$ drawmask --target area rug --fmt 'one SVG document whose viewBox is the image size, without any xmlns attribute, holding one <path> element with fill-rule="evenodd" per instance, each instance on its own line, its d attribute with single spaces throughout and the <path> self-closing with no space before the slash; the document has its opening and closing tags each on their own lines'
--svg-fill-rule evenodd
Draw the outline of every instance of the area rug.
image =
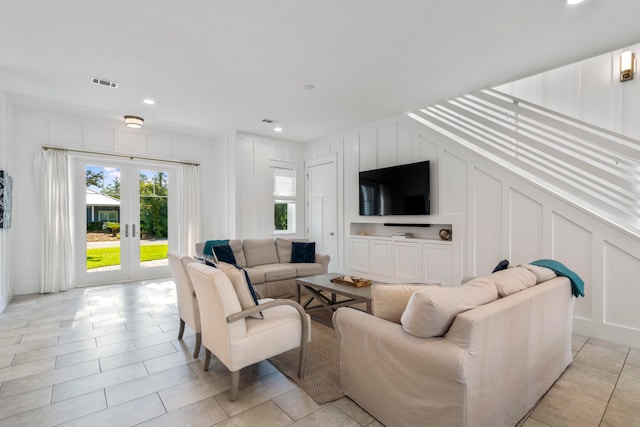
<svg viewBox="0 0 640 427">
<path fill-rule="evenodd" d="M 301 388 L 318 404 L 324 404 L 344 397 L 339 384 L 339 352 L 336 334 L 333 328 L 311 320 L 311 341 L 308 347 L 306 370 L 304 377 L 298 379 L 297 374 L 299 355 L 299 349 L 295 349 L 269 359 L 274 366 L 293 381 Z"/>
</svg>

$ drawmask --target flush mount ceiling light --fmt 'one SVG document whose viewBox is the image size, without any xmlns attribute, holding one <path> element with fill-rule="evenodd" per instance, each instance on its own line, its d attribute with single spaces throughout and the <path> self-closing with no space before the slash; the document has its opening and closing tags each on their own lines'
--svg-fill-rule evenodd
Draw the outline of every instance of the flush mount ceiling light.
<svg viewBox="0 0 640 427">
<path fill-rule="evenodd" d="M 126 126 L 133 128 L 137 128 L 138 129 L 143 127 L 144 123 L 144 119 L 140 117 L 131 115 L 126 115 L 125 114 L 124 119 Z"/>
<path fill-rule="evenodd" d="M 144 103 L 148 105 L 154 105 L 155 103 L 156 102 L 152 99 L 148 98 L 146 99 L 144 99 L 143 102 Z"/>
<path fill-rule="evenodd" d="M 275 126 L 273 130 L 276 132 L 282 132 L 283 130 L 283 128 L 279 126 Z"/>
<path fill-rule="evenodd" d="M 573 5 L 578 4 L 584 1 L 585 0 L 567 0 L 567 4 L 569 5 Z"/>
<path fill-rule="evenodd" d="M 635 54 L 630 51 L 626 51 L 621 54 L 620 61 L 620 81 L 622 82 L 634 79 L 634 77 L 636 66 L 636 61 Z"/>
</svg>

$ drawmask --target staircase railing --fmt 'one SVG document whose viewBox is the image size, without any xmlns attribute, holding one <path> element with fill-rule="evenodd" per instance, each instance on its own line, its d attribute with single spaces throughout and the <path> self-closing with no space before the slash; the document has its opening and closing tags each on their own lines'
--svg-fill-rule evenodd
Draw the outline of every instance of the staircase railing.
<svg viewBox="0 0 640 427">
<path fill-rule="evenodd" d="M 461 97 L 407 114 L 412 118 L 527 179 L 575 205 L 640 236 L 640 141 L 635 140 L 552 111 L 493 89 L 489 89 Z"/>
</svg>

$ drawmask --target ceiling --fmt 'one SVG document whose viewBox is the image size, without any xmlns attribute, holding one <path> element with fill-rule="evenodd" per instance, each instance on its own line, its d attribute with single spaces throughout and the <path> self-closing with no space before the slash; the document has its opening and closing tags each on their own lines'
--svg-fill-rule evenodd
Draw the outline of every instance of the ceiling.
<svg viewBox="0 0 640 427">
<path fill-rule="evenodd" d="M 101 2 L 82 0 L 1 0 L 0 5 L 0 89 L 16 104 L 82 114 L 106 120 L 120 120 L 125 113 L 145 117 L 145 129 L 213 136 L 234 130 L 305 142 L 390 115 L 426 106 L 472 91 L 501 84 L 640 42 L 640 0 L 589 0 L 571 7 L 563 0 L 223 0 L 112 0 Z M 90 83 L 91 75 L 116 81 L 121 85 L 115 90 Z M 261 122 L 263 118 L 277 119 L 285 131 L 275 135 L 271 126 Z M 153 98 L 157 103 L 151 107 L 142 103 L 143 98 Z"/>
</svg>

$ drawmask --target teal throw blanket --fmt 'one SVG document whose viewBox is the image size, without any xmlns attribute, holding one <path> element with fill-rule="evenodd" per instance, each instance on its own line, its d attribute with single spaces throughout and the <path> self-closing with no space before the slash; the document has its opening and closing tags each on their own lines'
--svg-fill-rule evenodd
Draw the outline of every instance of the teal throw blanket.
<svg viewBox="0 0 640 427">
<path fill-rule="evenodd" d="M 229 240 L 207 240 L 205 243 L 203 250 L 203 255 L 208 255 L 213 256 L 213 247 L 218 246 L 228 245 L 229 244 Z"/>
<path fill-rule="evenodd" d="M 558 275 L 566 277 L 570 280 L 572 288 L 572 292 L 573 296 L 577 297 L 579 296 L 584 297 L 584 282 L 576 273 L 569 269 L 561 263 L 555 260 L 547 259 L 536 260 L 529 264 L 548 268 L 554 271 Z"/>
</svg>

